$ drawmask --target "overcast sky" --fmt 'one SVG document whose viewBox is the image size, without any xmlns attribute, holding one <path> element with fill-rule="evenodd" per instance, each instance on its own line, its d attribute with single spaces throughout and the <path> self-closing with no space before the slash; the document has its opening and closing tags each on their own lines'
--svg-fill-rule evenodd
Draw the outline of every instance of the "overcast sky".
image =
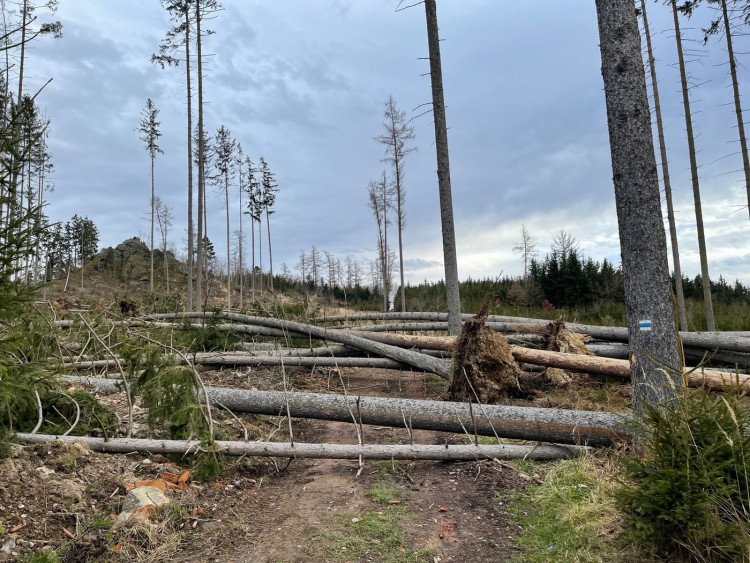
<svg viewBox="0 0 750 563">
<path fill-rule="evenodd" d="M 280 191 L 271 225 L 276 273 L 284 262 L 293 269 L 301 252 L 314 245 L 339 257 L 374 259 L 377 228 L 367 204 L 367 183 L 383 174 L 383 149 L 372 138 L 382 132 L 383 105 L 390 94 L 410 118 L 425 108 L 413 109 L 431 100 L 425 22 L 423 5 L 395 13 L 397 0 L 223 0 L 224 9 L 209 25 L 216 33 L 206 40 L 206 128 L 211 133 L 224 124 L 254 160 L 263 155 L 276 175 Z M 511 251 L 524 223 L 544 256 L 560 229 L 575 235 L 587 257 L 620 261 L 594 1 L 438 0 L 460 279 L 521 274 L 523 264 Z M 183 68 L 162 70 L 149 61 L 171 24 L 157 0 L 61 0 L 57 17 L 63 24 L 63 39 L 37 39 L 29 51 L 26 83 L 30 92 L 52 77 L 53 81 L 37 99 L 51 121 L 50 147 L 56 169 L 48 213 L 53 220 L 67 220 L 75 213 L 90 217 L 99 228 L 101 246 L 113 246 L 134 235 L 147 239 L 151 164 L 136 129 L 147 97 L 160 109 L 162 155 L 156 160 L 156 192 L 176 214 L 172 241 L 179 255 L 184 253 L 186 234 L 186 108 Z M 711 276 L 750 283 L 750 229 L 730 89 L 724 44 L 715 39 L 706 47 L 695 41 L 690 69 L 698 86 L 692 96 L 701 171 L 701 188 Z M 683 271 L 691 277 L 699 273 L 696 230 L 671 14 L 660 2 L 650 4 L 674 194 Z M 433 126 L 431 113 L 414 120 L 417 151 L 406 162 L 405 274 L 411 283 L 442 278 L 442 256 Z M 217 190 L 209 187 L 208 232 L 220 258 L 225 254 L 224 203 Z M 703 8 L 685 25 L 687 37 L 698 40 L 713 13 Z M 740 69 L 744 98 L 750 97 L 747 69 Z M 735 49 L 747 54 L 746 38 Z M 239 228 L 234 208 L 232 230 Z"/>
</svg>

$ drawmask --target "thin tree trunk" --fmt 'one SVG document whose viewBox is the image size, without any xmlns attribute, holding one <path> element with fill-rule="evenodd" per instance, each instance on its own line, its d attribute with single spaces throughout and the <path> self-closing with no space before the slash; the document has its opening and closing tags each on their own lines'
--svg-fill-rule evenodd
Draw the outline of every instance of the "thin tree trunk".
<svg viewBox="0 0 750 563">
<path fill-rule="evenodd" d="M 187 143 L 188 201 L 187 205 L 188 219 L 188 253 L 187 266 L 188 272 L 187 305 L 187 311 L 195 311 L 194 293 L 195 260 L 193 212 L 193 158 L 192 137 L 193 133 L 192 120 L 191 62 L 190 57 L 190 37 L 189 4 L 185 4 L 185 39 L 186 73 L 187 113 Z M 200 296 L 197 301 L 200 302 Z"/>
<path fill-rule="evenodd" d="M 231 262 L 230 239 L 230 223 L 229 200 L 229 187 L 228 174 L 225 173 L 225 192 L 226 214 L 226 234 L 227 256 L 227 308 L 231 310 Z"/>
<path fill-rule="evenodd" d="M 715 325 L 705 239 L 696 152 L 693 131 L 687 79 L 676 0 L 671 0 L 680 72 L 689 154 L 696 219 L 702 280 L 707 331 L 715 331 Z"/>
<path fill-rule="evenodd" d="M 395 167 L 396 171 L 397 207 L 397 218 L 398 236 L 399 258 L 400 282 L 401 304 L 401 311 L 406 312 L 405 292 L 404 281 L 404 271 L 403 254 L 402 237 L 403 227 L 401 187 L 400 169 L 398 161 L 396 159 Z"/>
<path fill-rule="evenodd" d="M 267 234 L 269 252 L 269 257 L 270 279 L 270 290 L 272 291 L 274 290 L 273 283 L 273 276 L 272 253 L 272 249 L 271 236 L 269 214 L 267 209 L 266 212 Z"/>
<path fill-rule="evenodd" d="M 263 273 L 262 250 L 262 224 L 260 214 L 258 220 L 258 239 L 259 261 L 259 293 L 262 297 L 263 287 Z"/>
<path fill-rule="evenodd" d="M 224 441 L 214 441 L 223 454 L 233 456 L 257 456 L 291 458 L 415 460 L 435 460 L 522 459 L 545 460 L 570 459 L 584 455 L 588 448 L 580 446 L 540 445 L 527 446 L 521 445 L 423 445 L 419 444 L 403 445 L 390 445 L 368 444 L 359 445 L 300 443 Z M 181 455 L 188 451 L 196 451 L 202 446 L 200 441 L 188 441 L 149 439 L 81 437 L 20 433 L 15 436 L 21 443 L 33 443 L 60 442 L 72 444 L 82 440 L 94 451 L 109 453 L 130 453 L 136 451 Z"/>
<path fill-rule="evenodd" d="M 243 250 L 244 241 L 243 236 L 243 213 L 242 190 L 243 183 L 242 180 L 242 164 L 240 161 L 239 172 L 239 249 L 239 277 L 238 281 L 239 285 L 239 307 L 242 308 L 243 304 L 244 280 L 244 273 Z"/>
<path fill-rule="evenodd" d="M 388 224 L 387 213 L 388 204 L 387 199 L 387 180 L 385 172 L 383 172 L 383 223 L 384 243 L 382 263 L 383 265 L 383 312 L 386 313 L 389 311 L 389 292 L 390 288 L 388 282 L 388 257 L 387 224 Z"/>
<path fill-rule="evenodd" d="M 641 5 L 647 49 L 647 53 L 650 70 L 652 87 L 654 98 L 655 114 L 660 151 L 660 157 L 662 170 L 668 221 L 674 270 L 675 291 L 681 331 L 689 330 L 684 296 L 676 226 L 667 154 L 656 71 L 655 60 L 653 53 L 650 30 L 647 17 L 645 0 L 641 0 Z"/>
<path fill-rule="evenodd" d="M 721 0 L 721 5 L 724 24 L 732 83 L 736 116 L 742 157 L 748 203 L 748 209 L 750 213 L 750 161 L 744 127 L 743 115 L 741 105 L 737 73 L 737 69 L 732 40 L 732 36 L 726 0 Z"/>
<path fill-rule="evenodd" d="M 446 301 L 449 317 L 449 334 L 458 335 L 461 329 L 460 316 L 461 311 L 457 265 L 457 258 L 451 187 L 448 142 L 443 87 L 438 25 L 435 0 L 425 0 L 425 6 L 429 52 L 436 148 L 443 245 L 446 293 Z"/>
<path fill-rule="evenodd" d="M 203 310 L 203 281 L 204 259 L 204 215 L 205 211 L 204 198 L 205 187 L 204 164 L 204 149 L 203 98 L 202 65 L 202 50 L 200 1 L 195 1 L 196 17 L 196 38 L 198 85 L 198 204 L 197 263 L 196 274 L 197 278 L 196 285 L 196 298 L 198 310 Z"/>
<path fill-rule="evenodd" d="M 154 293 L 154 238 L 155 192 L 154 169 L 154 157 L 152 153 L 151 158 L 151 210 L 150 247 L 150 291 Z"/>
<path fill-rule="evenodd" d="M 255 220 L 251 214 L 251 233 L 252 255 L 252 264 L 251 266 L 252 270 L 251 279 L 251 299 L 254 303 L 256 300 L 255 290 L 256 286 L 255 279 L 256 275 L 255 268 L 255 246 L 256 248 L 255 239 Z"/>
</svg>

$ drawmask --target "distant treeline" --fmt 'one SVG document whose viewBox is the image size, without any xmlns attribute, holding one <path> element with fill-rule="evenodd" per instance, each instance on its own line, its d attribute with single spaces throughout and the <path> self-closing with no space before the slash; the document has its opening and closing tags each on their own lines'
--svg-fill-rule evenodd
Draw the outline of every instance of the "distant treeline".
<svg viewBox="0 0 750 563">
<path fill-rule="evenodd" d="M 600 262 L 584 257 L 577 251 L 572 251 L 564 255 L 553 252 L 540 261 L 532 260 L 527 278 L 517 277 L 503 277 L 499 279 L 468 280 L 460 284 L 461 303 L 463 312 L 478 311 L 487 296 L 493 293 L 493 304 L 519 308 L 545 309 L 550 311 L 561 308 L 568 309 L 598 307 L 604 305 L 620 305 L 624 303 L 623 275 L 619 266 L 615 266 L 606 259 Z M 443 281 L 431 282 L 425 281 L 415 286 L 407 284 L 406 289 L 407 310 L 445 310 L 445 291 Z M 710 282 L 715 302 L 727 304 L 747 304 L 750 297 L 750 289 L 737 281 L 731 285 L 721 276 L 717 281 Z M 701 276 L 691 278 L 683 277 L 683 288 L 686 299 L 702 300 L 703 286 Z M 400 300 L 397 294 L 395 308 L 400 311 Z"/>
</svg>

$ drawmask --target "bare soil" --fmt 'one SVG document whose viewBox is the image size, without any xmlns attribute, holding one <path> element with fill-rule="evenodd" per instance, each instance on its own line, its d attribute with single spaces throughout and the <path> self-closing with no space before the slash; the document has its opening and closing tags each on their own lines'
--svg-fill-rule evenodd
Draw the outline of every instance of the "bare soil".
<svg viewBox="0 0 750 563">
<path fill-rule="evenodd" d="M 118 513 L 129 482 L 160 477 L 166 471 L 179 471 L 178 463 L 160 456 L 96 454 L 83 447 L 51 445 L 14 448 L 11 458 L 0 463 L 0 546 L 0 562 L 62 546 L 61 561 L 229 561 L 234 562 L 385 561 L 377 545 L 349 559 L 347 553 L 322 556 L 320 548 L 332 530 L 345 533 L 347 523 L 388 508 L 371 497 L 374 487 L 393 490 L 392 505 L 404 507 L 405 516 L 399 521 L 404 544 L 397 549 L 405 555 L 398 561 L 463 562 L 512 560 L 518 551 L 515 539 L 520 531 L 506 511 L 508 498 L 529 483 L 528 476 L 510 466 L 487 461 L 466 463 L 432 462 L 395 463 L 328 460 L 303 460 L 234 459 L 215 481 L 190 484 L 190 491 L 168 491 L 176 507 L 159 516 L 157 524 L 119 528 L 108 527 L 107 518 Z M 414 398 L 438 398 L 443 382 L 428 374 L 356 368 L 343 373 L 296 371 L 291 381 L 298 390 L 340 392 L 343 382 L 349 393 Z M 294 427 L 294 440 L 339 443 L 358 443 L 354 424 L 297 420 Z M 279 374 L 228 370 L 206 374 L 207 381 L 225 386 L 279 388 Z M 252 439 L 265 439 L 277 428 L 274 439 L 288 440 L 287 423 L 273 418 L 240 416 Z M 408 443 L 409 437 L 406 429 L 364 427 L 364 443 Z M 413 440 L 420 443 L 441 443 L 468 438 L 415 430 Z M 222 428 L 234 438 L 243 436 L 237 421 L 226 413 L 215 412 Z M 101 397 L 121 409 L 122 397 Z M 535 471 L 543 474 L 545 466 L 537 465 Z M 421 558 L 408 558 L 418 551 Z"/>
</svg>

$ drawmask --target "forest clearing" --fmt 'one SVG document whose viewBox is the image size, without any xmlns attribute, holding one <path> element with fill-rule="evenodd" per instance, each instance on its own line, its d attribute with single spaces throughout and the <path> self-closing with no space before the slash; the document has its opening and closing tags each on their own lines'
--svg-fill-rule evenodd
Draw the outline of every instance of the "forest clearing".
<svg viewBox="0 0 750 563">
<path fill-rule="evenodd" d="M 526 35 L 533 28 L 554 62 L 533 74 L 524 62 L 523 80 L 548 79 L 510 97 L 536 111 L 528 124 L 517 123 L 513 104 L 495 102 L 508 69 L 473 75 L 476 55 L 518 34 L 498 32 L 494 3 L 480 19 L 473 9 L 442 1 L 439 28 L 436 0 L 387 2 L 398 22 L 381 17 L 386 0 L 351 5 L 335 1 L 248 4 L 234 0 L 164 0 L 126 13 L 121 2 L 89 5 L 23 0 L 1 4 L 5 63 L 0 86 L 0 561 L 43 563 L 103 561 L 365 562 L 750 562 L 750 288 L 747 284 L 745 221 L 727 220 L 726 210 L 750 203 L 750 167 L 740 97 L 740 63 L 750 7 L 748 0 L 669 1 L 651 11 L 662 33 L 652 33 L 645 0 L 595 0 L 582 34 L 575 25 L 546 46 L 547 22 L 502 13 Z M 704 86 L 688 68 L 705 59 L 725 68 L 722 89 L 729 94 L 731 142 L 709 129 L 711 166 L 739 154 L 743 169 L 699 174 L 700 130 L 693 91 Z M 409 114 L 370 77 L 410 90 L 390 56 L 413 50 L 429 102 L 407 96 Z M 667 39 L 675 41 L 682 104 L 659 96 L 656 59 Z M 682 116 L 689 155 L 672 188 L 664 130 L 673 128 Z M 554 66 L 565 58 L 590 67 L 592 51 L 602 79 L 582 81 L 576 67 L 561 81 Z M 583 103 L 581 138 L 569 137 L 568 110 L 541 115 L 573 98 Z M 580 9 L 550 1 L 542 11 L 555 24 Z M 41 101 L 46 95 L 65 132 L 56 137 Z M 148 202 L 148 234 L 140 232 L 135 201 Z M 445 83 L 460 93 L 450 129 Z M 708 50 L 690 49 L 694 17 Z M 561 55 L 585 35 L 588 46 L 577 55 Z M 363 157 L 374 145 L 380 165 L 373 172 Z M 738 153 L 717 154 L 719 142 L 740 144 Z M 427 122 L 427 161 L 416 151 Z M 444 28 L 457 33 L 459 46 L 445 43 Z M 567 228 L 572 224 L 587 233 L 580 242 Z M 502 274 L 510 255 L 520 269 Z M 541 258 L 537 232 L 551 249 Z M 691 202 L 677 189 L 689 181 Z M 411 42 L 417 21 L 424 40 Z M 133 136 L 143 143 L 136 162 Z M 381 122 L 373 137 L 372 114 Z"/>
</svg>

